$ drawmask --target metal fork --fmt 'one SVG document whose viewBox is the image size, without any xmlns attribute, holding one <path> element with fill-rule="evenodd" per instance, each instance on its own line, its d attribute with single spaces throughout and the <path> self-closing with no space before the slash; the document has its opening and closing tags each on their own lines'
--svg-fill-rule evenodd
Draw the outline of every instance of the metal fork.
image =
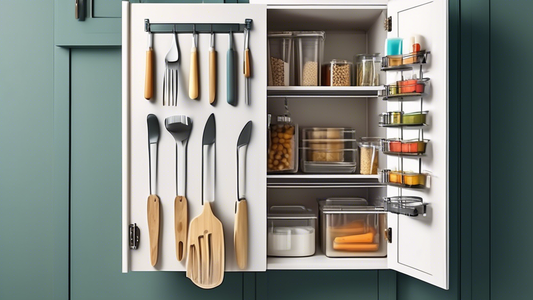
<svg viewBox="0 0 533 300">
<path fill-rule="evenodd" d="M 177 35 L 175 31 L 172 32 L 173 39 L 171 48 L 167 54 L 165 58 L 166 69 L 165 70 L 163 88 L 163 105 L 170 105 L 175 106 L 177 105 L 178 85 L 178 76 L 179 54 L 178 39 Z"/>
</svg>

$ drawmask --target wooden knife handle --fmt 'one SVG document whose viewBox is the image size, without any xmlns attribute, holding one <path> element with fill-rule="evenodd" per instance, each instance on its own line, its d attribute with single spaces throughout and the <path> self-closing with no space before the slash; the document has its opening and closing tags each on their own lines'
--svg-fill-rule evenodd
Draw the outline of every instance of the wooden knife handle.
<svg viewBox="0 0 533 300">
<path fill-rule="evenodd" d="M 150 257 L 152 266 L 156 265 L 158 258 L 158 250 L 160 227 L 160 198 L 156 195 L 150 195 L 147 202 L 148 227 L 149 231 L 150 247 Z"/>
<path fill-rule="evenodd" d="M 248 49 L 247 48 L 245 52 L 244 69 L 244 76 L 247 78 L 249 78 L 251 75 L 250 56 L 250 50 Z"/>
<path fill-rule="evenodd" d="M 234 244 L 236 259 L 238 265 L 240 269 L 246 269 L 247 265 L 248 257 L 248 222 L 247 205 L 247 201 L 243 199 L 237 202 L 237 206 L 235 218 L 234 231 Z"/>
<path fill-rule="evenodd" d="M 150 49 L 146 51 L 146 61 L 145 88 L 144 95 L 145 99 L 150 100 L 153 96 L 153 51 L 150 47 Z"/>
<path fill-rule="evenodd" d="M 188 210 L 187 199 L 182 196 L 177 196 L 175 199 L 175 229 L 176 251 L 176 256 L 178 261 L 182 261 L 185 256 L 185 253 L 187 244 L 188 222 Z"/>
<path fill-rule="evenodd" d="M 215 100 L 216 96 L 216 71 L 217 73 L 216 66 L 216 58 L 217 54 L 216 51 L 210 51 L 209 54 L 209 100 L 210 104 L 213 104 Z"/>
<path fill-rule="evenodd" d="M 198 90 L 198 51 L 195 49 L 191 51 L 190 69 L 189 86 L 189 97 L 192 99 L 197 99 L 199 91 Z"/>
</svg>

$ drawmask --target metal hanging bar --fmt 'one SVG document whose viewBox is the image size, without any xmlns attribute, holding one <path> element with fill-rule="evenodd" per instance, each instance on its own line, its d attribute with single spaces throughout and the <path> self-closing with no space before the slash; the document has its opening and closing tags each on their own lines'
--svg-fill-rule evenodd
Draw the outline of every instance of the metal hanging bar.
<svg viewBox="0 0 533 300">
<path fill-rule="evenodd" d="M 191 33 L 195 32 L 199 34 L 224 33 L 229 33 L 230 31 L 234 33 L 244 33 L 245 28 L 251 29 L 252 19 L 245 19 L 245 23 L 150 23 L 149 19 L 145 19 L 145 31 L 156 34 L 163 33 Z"/>
</svg>

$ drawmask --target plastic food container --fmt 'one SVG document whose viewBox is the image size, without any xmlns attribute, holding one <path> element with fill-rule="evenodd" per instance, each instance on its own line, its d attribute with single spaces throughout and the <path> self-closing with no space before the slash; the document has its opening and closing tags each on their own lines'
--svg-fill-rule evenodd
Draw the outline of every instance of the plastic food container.
<svg viewBox="0 0 533 300">
<path fill-rule="evenodd" d="M 356 168 L 357 148 L 355 136 L 355 130 L 351 128 L 306 128 L 302 130 L 302 171 L 308 173 L 354 173 Z"/>
<path fill-rule="evenodd" d="M 295 173 L 298 169 L 298 125 L 292 122 L 290 115 L 286 115 L 277 117 L 277 123 L 270 127 L 270 146 L 268 150 L 267 167 L 268 172 L 282 172 Z"/>
<path fill-rule="evenodd" d="M 382 70 L 386 70 L 390 68 L 393 69 L 399 69 L 397 68 L 406 69 L 401 66 L 408 65 L 424 63 L 427 63 L 428 55 L 431 52 L 423 50 L 406 54 L 391 54 L 387 53 L 387 56 L 382 58 Z M 395 53 L 398 51 L 394 52 Z M 408 68 L 410 67 L 405 67 Z"/>
<path fill-rule="evenodd" d="M 322 62 L 325 33 L 324 31 L 302 31 L 295 33 L 296 53 L 297 61 L 297 78 L 299 86 L 319 86 L 321 77 L 320 72 Z"/>
<path fill-rule="evenodd" d="M 425 111 L 421 112 L 404 113 L 402 117 L 402 124 L 412 125 L 421 124 L 425 124 L 426 122 L 426 118 L 428 111 Z"/>
<path fill-rule="evenodd" d="M 408 172 L 394 171 L 389 172 L 389 183 L 393 183 L 398 184 L 405 187 L 426 187 L 426 174 L 420 173 Z"/>
<path fill-rule="evenodd" d="M 356 86 L 378 86 L 380 81 L 380 74 L 379 74 L 381 66 L 381 58 L 378 53 L 376 54 L 362 54 L 358 55 L 354 58 L 356 67 L 355 75 L 356 77 Z"/>
<path fill-rule="evenodd" d="M 329 74 L 330 72 L 330 77 L 329 81 L 331 86 L 351 86 L 351 77 L 352 63 L 345 60 L 334 59 L 330 63 Z"/>
<path fill-rule="evenodd" d="M 384 139 L 381 143 L 383 153 L 388 154 L 405 154 L 418 155 L 425 154 L 427 146 L 428 140 L 404 140 L 388 139 Z"/>
<path fill-rule="evenodd" d="M 383 208 L 368 206 L 367 201 L 361 198 L 332 198 L 319 201 L 320 213 L 321 241 L 322 249 L 326 256 L 331 257 L 385 257 L 387 252 L 386 243 L 381 233 L 386 226 L 386 214 Z"/>
<path fill-rule="evenodd" d="M 317 214 L 310 209 L 303 206 L 292 206 L 288 205 L 284 206 L 274 206 L 270 207 L 267 218 L 267 245 L 267 256 L 285 256 L 289 257 L 308 256 L 314 255 L 315 251 L 317 224 Z"/>
<path fill-rule="evenodd" d="M 377 137 L 362 137 L 359 143 L 359 147 L 360 159 L 359 163 L 360 167 L 360 174 L 366 175 L 377 174 L 379 162 L 379 150 L 381 146 L 381 138 Z"/>
<path fill-rule="evenodd" d="M 293 76 L 294 78 L 293 45 L 293 34 L 290 32 L 270 32 L 268 35 L 268 55 L 269 59 L 268 68 L 268 86 L 287 86 L 294 84 Z"/>
</svg>

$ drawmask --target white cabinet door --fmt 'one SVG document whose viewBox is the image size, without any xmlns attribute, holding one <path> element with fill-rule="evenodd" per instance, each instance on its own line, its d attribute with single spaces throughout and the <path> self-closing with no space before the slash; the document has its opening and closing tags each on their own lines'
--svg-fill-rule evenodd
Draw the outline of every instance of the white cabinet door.
<svg viewBox="0 0 533 300">
<path fill-rule="evenodd" d="M 421 159 L 421 169 L 418 159 L 403 158 L 403 171 L 428 171 L 431 175 L 431 186 L 427 189 L 388 188 L 388 195 L 420 196 L 429 205 L 426 216 L 411 217 L 389 213 L 388 223 L 392 231 L 392 242 L 388 248 L 388 264 L 390 268 L 448 290 L 448 149 L 448 81 L 447 0 L 391 0 L 388 5 L 388 14 L 392 19 L 392 30 L 387 37 L 409 37 L 416 34 L 424 38 L 425 49 L 431 51 L 428 64 L 424 68 L 424 77 L 431 78 L 429 95 L 423 98 L 423 110 L 429 111 L 428 118 L 429 125 L 424 131 L 424 138 L 430 140 L 427 151 L 427 156 Z M 420 111 L 420 101 L 403 102 L 403 108 L 399 102 L 388 102 L 388 110 Z M 387 164 L 390 169 L 399 168 L 400 159 L 389 157 Z M 415 130 L 404 130 L 403 138 L 416 138 L 419 133 Z M 397 137 L 400 133 L 398 129 L 388 129 L 387 137 Z M 388 82 L 395 80 L 396 72 L 387 72 Z M 404 76 L 410 76 L 408 72 L 404 72 Z"/>
<path fill-rule="evenodd" d="M 224 230 L 226 271 L 240 271 L 236 263 L 234 251 L 234 234 L 235 202 L 237 198 L 237 139 L 243 127 L 251 119 L 253 123 L 251 140 L 248 147 L 246 172 L 249 230 L 249 250 L 247 271 L 266 271 L 266 124 L 266 42 L 266 5 L 190 4 L 133 4 L 123 1 L 123 46 L 122 51 L 123 103 L 123 271 L 184 271 L 186 264 L 177 260 L 174 231 L 174 199 L 176 195 L 176 153 L 174 140 L 165 127 L 165 118 L 174 115 L 187 115 L 192 119 L 193 127 L 188 143 L 186 196 L 188 200 L 189 221 L 202 213 L 202 135 L 207 118 L 212 112 L 216 116 L 216 187 L 215 200 L 212 205 L 214 213 L 223 224 Z M 145 18 L 152 23 L 244 23 L 247 18 L 253 20 L 250 38 L 250 48 L 252 60 L 251 105 L 246 105 L 244 99 L 244 77 L 242 73 L 243 49 L 244 38 L 243 33 L 233 33 L 236 67 L 238 104 L 234 106 L 228 104 L 226 98 L 226 55 L 229 43 L 228 33 L 216 33 L 215 47 L 218 53 L 217 92 L 216 106 L 209 105 L 209 57 L 210 33 L 201 33 L 198 40 L 200 97 L 196 100 L 191 100 L 188 95 L 188 79 L 192 38 L 190 33 L 178 33 L 180 55 L 178 106 L 162 106 L 163 75 L 165 68 L 165 57 L 171 46 L 172 34 L 166 33 L 154 34 L 155 67 L 154 94 L 151 101 L 144 100 L 145 60 L 147 45 L 147 34 L 145 30 Z M 147 214 L 147 200 L 149 193 L 149 165 L 147 135 L 147 114 L 154 114 L 159 118 L 160 130 L 158 158 L 157 189 L 161 205 L 159 259 L 155 267 L 151 266 Z M 129 250 L 128 229 L 129 223 L 136 223 L 141 231 L 139 249 Z"/>
</svg>

